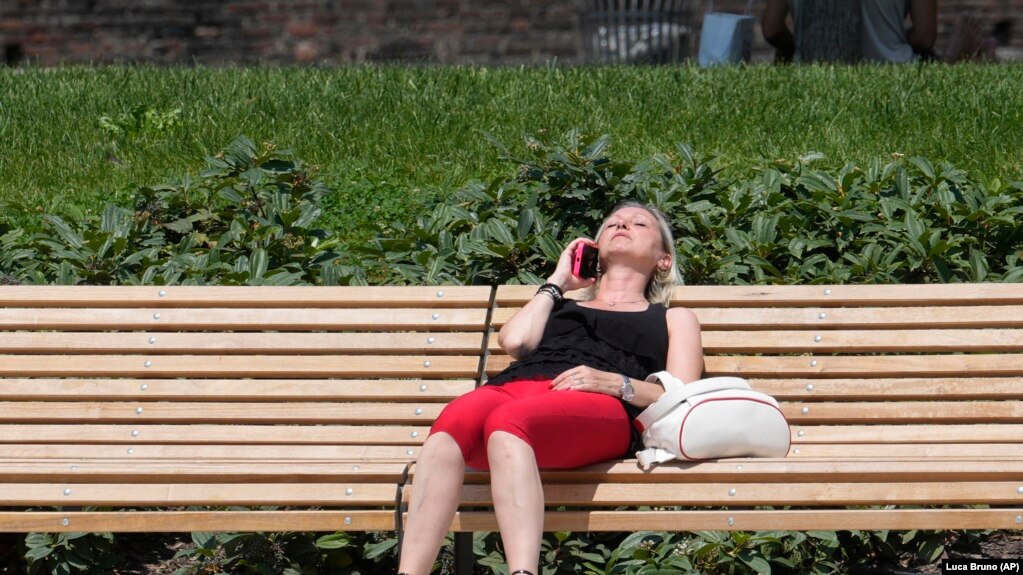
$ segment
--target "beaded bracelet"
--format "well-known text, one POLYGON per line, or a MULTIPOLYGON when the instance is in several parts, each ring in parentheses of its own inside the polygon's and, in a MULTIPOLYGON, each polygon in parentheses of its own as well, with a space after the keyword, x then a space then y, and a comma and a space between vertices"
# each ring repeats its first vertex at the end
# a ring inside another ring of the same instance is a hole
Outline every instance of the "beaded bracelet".
POLYGON ((536 293, 538 294, 543 293, 551 297, 555 305, 555 308, 560 308, 564 300, 562 288, 552 283, 546 283, 539 288, 536 293))
POLYGON ((556 293, 559 298, 563 298, 564 293, 562 289, 559 285, 552 283, 544 283, 539 289, 548 289, 556 293))

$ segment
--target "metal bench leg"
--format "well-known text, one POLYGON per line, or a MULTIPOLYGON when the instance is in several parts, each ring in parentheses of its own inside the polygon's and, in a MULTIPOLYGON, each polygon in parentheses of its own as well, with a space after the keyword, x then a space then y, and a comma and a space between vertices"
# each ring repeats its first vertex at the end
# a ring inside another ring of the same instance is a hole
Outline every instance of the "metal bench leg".
POLYGON ((454 532, 455 575, 472 575, 475 564, 475 557, 473 551, 473 532, 454 532))

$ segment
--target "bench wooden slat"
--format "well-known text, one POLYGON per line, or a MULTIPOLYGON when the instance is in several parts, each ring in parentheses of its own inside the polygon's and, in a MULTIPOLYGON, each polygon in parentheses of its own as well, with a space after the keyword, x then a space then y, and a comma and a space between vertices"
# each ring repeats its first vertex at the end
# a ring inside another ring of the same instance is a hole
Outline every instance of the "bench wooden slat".
MULTIPOLYGON (((962 329, 958 330, 887 330, 883 338, 879 338, 876 330, 819 331, 706 331, 701 335, 705 354, 736 353, 861 353, 888 352, 892 353, 949 352, 1002 352, 1023 351, 1023 330, 1005 329, 997 330, 962 329)), ((488 340, 489 353, 500 355, 505 354, 496 341, 498 337, 496 332, 488 340)))
POLYGON ((937 443, 933 444, 919 443, 904 444, 892 443, 841 444, 815 443, 797 443, 790 448, 789 457, 818 459, 831 458, 837 459, 854 458, 884 460, 888 458, 957 458, 965 465, 971 465, 976 461, 988 459, 1018 459, 1023 457, 1023 443, 937 443))
POLYGON ((1023 351, 1023 329, 951 329, 947 330, 887 330, 882 338, 875 330, 821 331, 756 331, 750 332, 708 331, 703 334, 704 353, 865 353, 886 352, 890 353, 977 352, 1004 352, 1023 351))
POLYGON ((753 389, 769 394, 781 401, 871 401, 930 400, 939 397, 944 400, 984 400, 1015 399, 1023 397, 1023 377, 974 377, 960 374, 950 377, 915 378, 911 377, 891 378, 874 378, 867 376, 860 378, 832 378, 824 379, 751 377, 747 378, 753 389))
MULTIPOLYGON (((544 499, 547 506, 613 507, 618 506, 779 506, 791 505, 802 506, 913 505, 1020 505, 1019 482, 962 481, 958 482, 864 483, 750 483, 746 484, 662 483, 654 484, 632 483, 606 483, 579 485, 549 484, 544 486, 544 499)), ((492 504, 490 485, 465 485, 460 503, 466 507, 492 504)), ((406 488, 404 500, 408 500, 410 488, 406 488)))
POLYGON ((475 377, 480 359, 475 356, 442 356, 318 355, 291 356, 284 360, 276 356, 222 355, 205 356, 141 355, 107 356, 101 355, 63 355, 43 356, 21 355, 0 355, 0 376, 7 377, 209 377, 214 378, 237 377, 271 378, 302 377, 363 377, 458 378, 475 377))
POLYGON ((264 330, 319 330, 332 331, 355 330, 423 330, 430 331, 483 330, 487 309, 450 309, 428 308, 388 309, 363 308, 353 309, 321 309, 307 308, 285 309, 231 308, 202 309, 176 308, 121 309, 117 308, 77 309, 27 308, 0 308, 0 329, 8 330, 129 331, 139 330, 160 331, 215 330, 243 331, 264 330))
POLYGON ((18 379, 0 379, 0 400, 135 400, 142 401, 215 399, 219 401, 361 401, 446 402, 474 388, 476 383, 470 379, 437 380, 399 379, 312 379, 296 380, 262 379, 254 380, 232 379, 18 379))
POLYGON ((120 512, 77 511, 72 512, 0 511, 0 532, 11 533, 40 532, 161 532, 259 532, 304 531, 328 532, 340 530, 355 531, 395 531, 397 518, 393 510, 300 511, 292 510, 260 511, 176 511, 168 510, 156 511, 138 510, 126 513, 120 512))
POLYGON ((269 505, 320 506, 341 506, 358 507, 395 505, 397 484, 391 483, 342 483, 324 484, 264 483, 175 483, 161 484, 128 484, 56 483, 50 484, 28 483, 0 483, 0 499, 8 506, 28 506, 61 504, 67 506, 149 506, 234 505, 262 506, 269 505))
POLYGON ((1023 443, 1023 425, 1015 424, 908 424, 904 425, 872 425, 792 426, 792 440, 794 444, 813 443, 842 444, 885 443, 920 443, 924 444, 945 443, 1023 443))
MULTIPOLYGON (((826 308, 818 307, 796 308, 764 308, 755 310, 740 308, 697 308, 692 310, 700 321, 702 329, 706 331, 725 330, 745 330, 750 331, 776 329, 792 330, 881 329, 947 329, 959 327, 964 328, 1023 328, 1023 306, 977 306, 972 307, 868 308, 826 308)), ((494 311, 494 327, 502 327, 519 308, 502 308, 494 311)))
POLYGON ((731 374, 747 377, 797 374, 809 377, 849 377, 867 374, 885 378, 922 376, 949 377, 967 374, 973 376, 1023 376, 1023 354, 978 354, 974 355, 909 355, 877 356, 717 356, 707 357, 705 361, 705 372, 707 376, 731 374))
MULTIPOLYGON (((909 355, 875 356, 705 356, 705 377, 732 375, 749 378, 766 377, 842 377, 873 376, 886 378, 930 376, 935 377, 949 377, 967 375, 976 377, 1023 376, 1023 354, 978 354, 974 355, 909 355)), ((493 355, 487 359, 486 373, 491 376, 506 368, 513 361, 507 355, 493 355)))
MULTIPOLYGON (((963 481, 1017 481, 1023 474, 1023 461, 1006 458, 977 461, 966 468, 958 458, 878 457, 877 460, 792 458, 740 458, 693 463, 675 462, 654 466, 649 470, 642 469, 635 460, 608 462, 570 470, 541 470, 541 478, 546 483, 570 483, 581 484, 604 483, 739 483, 801 483, 822 482, 869 483, 963 481)), ((470 470, 466 475, 466 483, 486 483, 489 479, 487 474, 470 470)), ((416 475, 416 467, 412 466, 410 476, 416 475)))
POLYGON ((772 305, 786 304, 800 306, 809 304, 832 307, 884 306, 889 307, 913 306, 926 307, 937 305, 971 306, 992 305, 1014 305, 1023 304, 1023 297, 1013 284, 975 283, 971 284, 853 285, 753 286, 688 286, 677 288, 675 298, 681 305, 694 306, 704 304, 716 307, 724 305, 731 307, 761 307, 766 301, 772 305))
POLYGON ((301 460, 219 461, 174 461, 120 458, 105 460, 97 459, 82 461, 78 459, 44 460, 0 459, 0 483, 115 483, 119 482, 142 483, 208 483, 212 475, 227 483, 380 483, 388 483, 396 486, 404 480, 406 463, 369 462, 347 463, 332 461, 301 460))
MULTIPOLYGON (((295 459, 302 460, 320 459, 324 460, 405 461, 413 459, 418 455, 419 445, 322 445, 310 444, 288 445, 285 449, 279 444, 147 444, 143 443, 111 444, 58 443, 54 444, 0 443, 0 457, 9 458, 61 459, 78 458, 121 459, 150 458, 221 461, 262 459, 271 460, 295 459)), ((957 458, 965 462, 993 459, 1003 460, 1023 458, 1023 442, 986 444, 980 443, 876 443, 858 444, 794 443, 788 457, 795 459, 874 459, 878 460, 922 458, 957 458)), ((634 464, 633 460, 626 460, 626 464, 634 464)))
POLYGON ((309 445, 420 445, 429 431, 429 426, 315 425, 290 426, 268 425, 230 425, 208 424, 178 425, 133 425, 55 424, 38 425, 0 424, 0 443, 105 443, 138 444, 170 443, 185 444, 250 444, 309 445))
MULTIPOLYGON (((859 285, 832 285, 682 286, 675 289, 673 305, 692 307, 803 307, 809 305, 835 307, 842 306, 853 307, 866 306, 1003 305, 1023 304, 1023 297, 1016 284, 976 283, 970 284, 859 285)), ((534 297, 538 286, 518 285, 500 285, 494 302, 500 307, 520 307, 534 297)), ((568 295, 578 296, 575 291, 568 295)))
POLYGON ((485 286, 374 286, 370 287, 352 286, 341 287, 283 286, 238 287, 234 286, 169 286, 165 287, 95 286, 5 286, 0 292, 0 307, 102 307, 125 308, 135 307, 214 308, 222 307, 283 308, 305 307, 330 308, 372 307, 376 308, 441 307, 466 307, 485 308, 489 305, 491 290, 485 286))
POLYGON ((439 414, 444 405, 435 403, 417 403, 404 405, 385 403, 341 402, 331 403, 290 402, 286 403, 269 403, 109 402, 9 402, 0 402, 0 421, 11 423, 66 424, 73 422, 88 423, 224 423, 235 424, 258 423, 290 423, 294 424, 339 423, 429 425, 439 414))
POLYGON ((875 422, 880 423, 1010 423, 1023 421, 1023 401, 979 401, 957 402, 927 401, 894 401, 890 402, 856 402, 782 403, 782 411, 792 425, 859 423, 875 422))
MULTIPOLYGON (((543 470, 540 475, 545 483, 585 484, 598 482, 609 483, 799 483, 836 481, 850 483, 930 482, 943 481, 1017 481, 1023 473, 1023 461, 1002 458, 978 461, 967 467, 957 458, 885 458, 874 461, 813 459, 741 459, 695 463, 675 463, 658 466, 648 471, 640 469, 635 460, 605 463, 572 470, 543 470)), ((277 459, 210 461, 173 461, 139 458, 37 460, 18 458, 2 458, 0 462, 0 482, 15 483, 32 481, 39 483, 104 483, 120 477, 136 482, 187 482, 208 483, 209 475, 213 474, 233 482, 316 482, 399 483, 403 478, 407 464, 394 462, 349 462, 314 460, 277 459)), ((466 483, 486 483, 490 478, 485 472, 469 471, 466 476, 466 483)))
POLYGON ((0 354, 65 354, 69 353, 114 354, 261 354, 288 355, 329 354, 405 354, 478 353, 481 346, 481 334, 453 332, 397 333, 352 332, 338 333, 178 333, 151 332, 72 334, 61 332, 0 332, 0 354))
POLYGON ((927 399, 968 400, 1014 399, 1023 397, 1023 377, 987 378, 957 376, 959 377, 853 379, 818 379, 810 381, 796 378, 784 379, 750 378, 752 388, 773 396, 780 400, 828 401, 835 400, 861 401, 870 399, 895 401, 909 399, 927 399))
MULTIPOLYGON (((1020 477, 1021 463, 1008 460, 987 460, 970 469, 961 468, 956 459, 888 459, 884 461, 793 459, 754 459, 740 458, 736 460, 664 464, 649 470, 641 470, 634 460, 604 463, 571 470, 543 470, 540 475, 545 483, 585 484, 595 482, 622 483, 692 483, 725 481, 739 483, 795 482, 803 483, 824 478, 847 482, 894 482, 1004 478, 1010 480, 1020 477)), ((279 459, 214 461, 171 461, 147 458, 75 459, 44 460, 20 458, 0 458, 0 483, 17 483, 32 480, 43 482, 104 483, 103 477, 120 475, 144 482, 164 482, 180 474, 184 482, 193 482, 207 473, 249 479, 251 483, 273 478, 278 482, 307 481, 321 482, 327 480, 362 482, 400 481, 407 464, 392 462, 369 462, 365 464, 332 461, 279 459)), ((483 484, 490 479, 486 472, 468 470, 466 483, 483 484)))
POLYGON ((160 459, 165 461, 184 460, 189 462, 200 461, 304 460, 359 461, 364 462, 387 461, 410 461, 416 458, 419 452, 419 445, 386 445, 367 443, 354 445, 276 444, 97 444, 66 443, 46 444, 14 443, 10 444, 0 443, 0 458, 17 459, 31 458, 41 461, 52 459, 119 459, 123 461, 132 461, 138 458, 160 459))
MULTIPOLYGON (((891 509, 869 510, 860 509, 794 510, 736 510, 714 511, 695 510, 591 511, 549 511, 545 517, 544 529, 552 531, 614 532, 702 530, 729 531, 751 531, 876 530, 1020 529, 1015 519, 1023 513, 1023 508, 997 509, 891 509)), ((496 519, 492 513, 459 511, 452 523, 451 530, 463 532, 497 531, 496 519)))
POLYGON ((771 308, 759 309, 754 313, 747 309, 733 308, 710 308, 693 310, 706 330, 735 329, 759 330, 769 326, 785 328, 807 328, 821 330, 848 329, 887 329, 897 330, 909 328, 921 329, 970 328, 1023 328, 1023 306, 977 306, 971 307, 868 308, 771 308))
MULTIPOLYGON (((440 414, 443 404, 415 402, 403 406, 390 403, 341 402, 331 403, 302 402, 276 403, 107 402, 0 402, 0 421, 11 423, 213 423, 341 423, 427 425, 440 414)), ((860 423, 1011 423, 1023 421, 1023 401, 983 402, 917 402, 782 403, 782 410, 792 425, 860 423)))

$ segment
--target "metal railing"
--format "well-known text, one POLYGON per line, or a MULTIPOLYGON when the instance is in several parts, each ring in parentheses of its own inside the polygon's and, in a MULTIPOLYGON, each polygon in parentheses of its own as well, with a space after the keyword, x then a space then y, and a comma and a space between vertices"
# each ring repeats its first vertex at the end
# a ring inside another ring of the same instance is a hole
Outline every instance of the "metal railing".
POLYGON ((590 0, 582 15, 581 24, 585 60, 589 63, 628 64, 662 64, 680 62, 692 54, 694 0, 590 0))

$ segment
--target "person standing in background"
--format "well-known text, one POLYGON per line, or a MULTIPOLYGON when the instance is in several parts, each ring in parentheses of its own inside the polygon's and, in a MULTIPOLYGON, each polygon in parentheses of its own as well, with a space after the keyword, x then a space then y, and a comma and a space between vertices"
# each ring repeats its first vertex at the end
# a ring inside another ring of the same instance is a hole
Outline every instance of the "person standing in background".
MULTIPOLYGON (((944 58, 937 56, 934 48, 937 36, 938 0, 859 0, 858 39, 851 37, 856 34, 845 33, 846 38, 834 38, 834 42, 845 42, 859 54, 857 60, 872 62, 901 63, 922 60, 959 61, 994 58, 994 39, 983 39, 978 20, 966 12, 957 17, 944 58)), ((848 15, 838 13, 856 9, 846 0, 842 0, 836 4, 814 0, 767 0, 761 24, 764 37, 776 50, 776 60, 781 62, 827 60, 815 55, 821 53, 811 39, 801 37, 802 29, 819 23, 822 29, 837 28, 849 23, 848 15), (795 31, 788 27, 787 20, 791 15, 795 31)))

